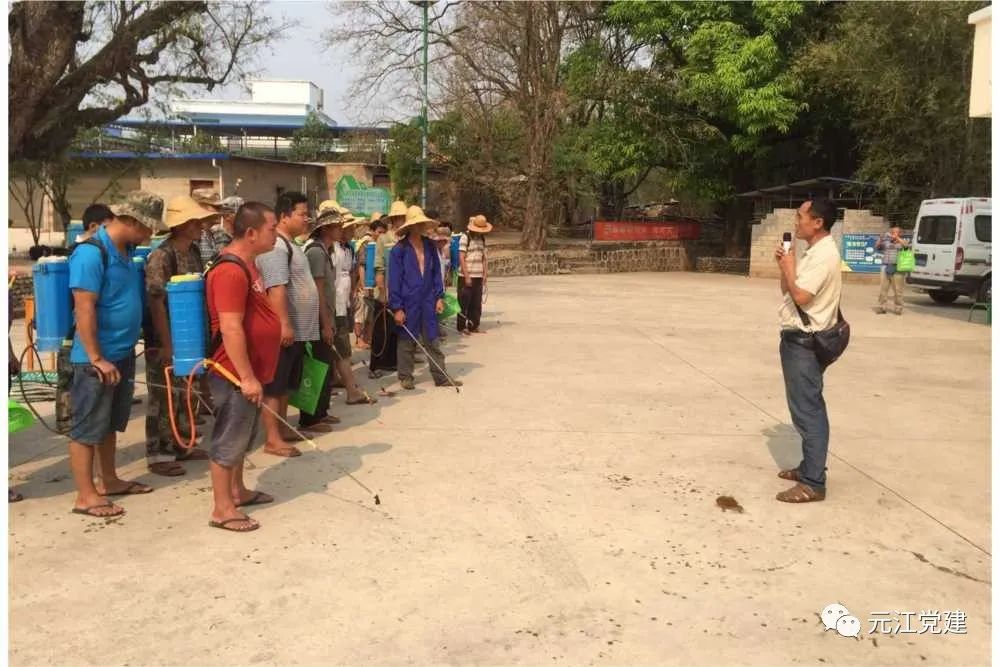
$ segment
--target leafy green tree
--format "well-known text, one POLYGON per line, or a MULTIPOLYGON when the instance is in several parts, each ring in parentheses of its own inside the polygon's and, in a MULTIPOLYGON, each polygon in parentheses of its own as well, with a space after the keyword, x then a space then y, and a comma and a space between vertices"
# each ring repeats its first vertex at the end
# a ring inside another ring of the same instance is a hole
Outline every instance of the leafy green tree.
POLYGON ((857 178, 878 183, 884 188, 886 209, 908 219, 922 197, 990 194, 990 119, 969 119, 968 107, 973 39, 966 19, 981 3, 951 2, 845 3, 839 10, 839 19, 829 39, 817 42, 803 52, 798 64, 807 85, 813 89, 827 88, 845 100, 848 112, 844 120, 857 133, 860 155, 857 178))
POLYGON ((318 161, 328 157, 333 150, 333 134, 328 126, 314 111, 310 111, 305 118, 303 127, 293 133, 290 149, 290 157, 297 161, 318 161))

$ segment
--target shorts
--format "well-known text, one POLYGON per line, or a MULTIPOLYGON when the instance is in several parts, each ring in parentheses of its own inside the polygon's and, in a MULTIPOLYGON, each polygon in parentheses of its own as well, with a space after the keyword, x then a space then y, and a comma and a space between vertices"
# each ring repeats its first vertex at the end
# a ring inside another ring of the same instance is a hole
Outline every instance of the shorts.
POLYGON ((298 390, 302 378, 305 346, 304 342, 296 341, 290 346, 281 348, 277 366, 273 380, 264 387, 264 395, 268 397, 284 397, 298 390))
POLYGON ((338 359, 350 359, 352 355, 350 340, 350 335, 352 331, 349 317, 345 316, 335 316, 335 333, 333 339, 333 347, 337 353, 338 359))
POLYGON ((115 432, 124 432, 129 422, 134 391, 135 357, 131 355, 125 359, 113 363, 121 375, 121 381, 115 386, 104 385, 90 363, 73 363, 69 397, 72 417, 69 435, 72 440, 82 444, 94 446, 101 444, 105 437, 115 432))
POLYGON ((236 465, 246 453, 252 449, 258 430, 260 409, 245 398, 239 389, 226 379, 210 373, 207 381, 215 408, 215 418, 209 448, 209 458, 219 465, 230 468, 236 465))

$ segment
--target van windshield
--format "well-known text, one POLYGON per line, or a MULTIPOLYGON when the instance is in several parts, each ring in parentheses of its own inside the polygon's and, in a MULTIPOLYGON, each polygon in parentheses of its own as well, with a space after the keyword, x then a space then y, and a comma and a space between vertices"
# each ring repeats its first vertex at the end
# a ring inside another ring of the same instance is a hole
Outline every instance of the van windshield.
POLYGON ((917 243, 935 245, 951 245, 955 242, 956 226, 956 216, 925 216, 919 219, 917 230, 917 243))

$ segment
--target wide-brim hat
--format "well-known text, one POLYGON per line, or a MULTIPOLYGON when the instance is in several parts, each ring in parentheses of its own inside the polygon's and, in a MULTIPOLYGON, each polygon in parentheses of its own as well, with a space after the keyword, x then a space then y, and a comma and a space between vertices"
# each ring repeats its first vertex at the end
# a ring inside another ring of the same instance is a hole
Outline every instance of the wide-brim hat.
POLYGON ((379 220, 383 217, 383 214, 379 211, 372 213, 368 221, 370 223, 368 224, 373 223, 379 220))
POLYGON ((491 232, 493 228, 493 225, 487 221, 486 217, 482 215, 477 215, 470 218, 467 227, 467 231, 484 234, 491 232))
POLYGON ((163 230, 163 199, 155 194, 140 190, 136 190, 126 194, 123 201, 111 206, 111 210, 116 217, 127 217, 133 219, 154 232, 159 232, 163 230))
POLYGON ((226 213, 236 213, 240 207, 244 205, 245 202, 243 198, 234 195, 221 200, 219 207, 220 211, 226 213))
POLYGON ((424 225, 428 223, 436 223, 438 222, 426 216, 421 207, 414 205, 407 208, 405 221, 395 231, 400 232, 410 227, 418 225, 424 225))
POLYGON ((168 229, 173 229, 193 220, 204 220, 219 217, 219 212, 200 203, 190 196, 180 196, 172 199, 167 203, 165 222, 168 229))
POLYGON ((309 236, 314 236, 316 232, 325 227, 334 226, 343 224, 343 216, 336 211, 328 208, 329 209, 319 214, 316 220, 312 221, 308 232, 309 236))
POLYGON ((389 212, 383 217, 388 218, 405 217, 408 213, 408 208, 404 201, 400 200, 396 200, 391 205, 389 212))
POLYGON ((222 199, 217 191, 211 188, 196 188, 191 193, 191 198, 199 204, 216 209, 220 207, 222 203, 222 199))

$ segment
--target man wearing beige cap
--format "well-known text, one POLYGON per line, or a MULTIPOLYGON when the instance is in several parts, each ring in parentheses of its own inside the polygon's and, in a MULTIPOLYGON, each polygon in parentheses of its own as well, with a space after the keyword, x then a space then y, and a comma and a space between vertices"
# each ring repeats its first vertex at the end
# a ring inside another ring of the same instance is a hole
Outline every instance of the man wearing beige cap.
MULTIPOLYGON (((147 467, 152 473, 167 476, 176 476, 186 474, 181 460, 206 460, 208 455, 199 448, 185 449, 176 442, 171 426, 171 419, 166 390, 165 367, 172 364, 172 344, 167 303, 166 286, 175 275, 203 272, 203 263, 195 242, 202 238, 203 222, 217 218, 216 211, 198 203, 191 197, 180 196, 170 200, 167 205, 165 220, 168 231, 167 239, 149 254, 146 265, 145 280, 153 331, 147 333, 146 348, 146 372, 149 383, 147 410, 145 424, 147 467)), ((189 437, 191 428, 181 396, 175 395, 173 416, 182 437, 189 437)))
POLYGON ((97 231, 93 239, 76 247, 69 260, 69 285, 73 293, 75 324, 71 353, 72 377, 69 391, 73 420, 70 431, 69 458, 77 493, 72 513, 101 518, 123 515, 125 510, 104 498, 110 496, 150 493, 152 488, 141 483, 119 479, 115 467, 117 432, 125 432, 130 416, 135 372, 135 347, 140 334, 142 318, 141 297, 138 269, 132 260, 135 247, 160 227, 163 207, 162 199, 148 192, 134 191, 128 194, 125 201, 112 207, 115 217, 97 231), (94 483, 95 448, 99 477, 98 484, 94 483))

